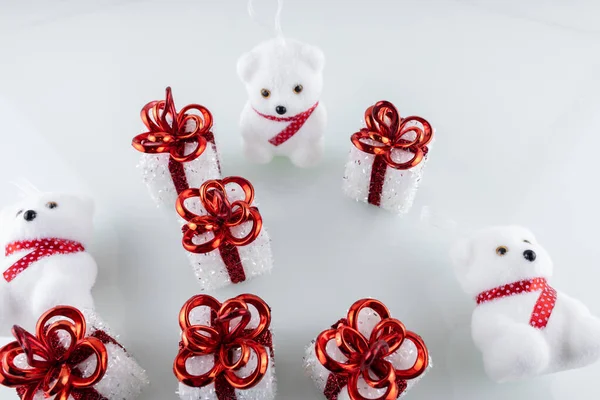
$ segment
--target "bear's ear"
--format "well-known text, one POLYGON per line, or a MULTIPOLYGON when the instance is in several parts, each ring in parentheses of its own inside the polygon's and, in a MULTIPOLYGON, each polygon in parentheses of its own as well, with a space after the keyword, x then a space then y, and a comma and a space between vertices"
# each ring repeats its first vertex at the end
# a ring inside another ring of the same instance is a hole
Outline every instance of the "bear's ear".
POLYGON ((469 239, 463 238, 455 242, 450 251, 450 257, 454 266, 456 271, 462 275, 462 273, 467 271, 472 257, 472 247, 471 243, 469 239))
POLYGON ((237 72, 241 80, 245 83, 250 82, 252 78, 258 69, 259 61, 259 56, 255 51, 251 51, 242 55, 238 60, 237 65, 237 72))
POLYGON ((325 63, 325 57, 323 51, 318 47, 306 44, 303 44, 300 53, 301 59, 309 65, 315 72, 319 72, 323 70, 325 63))

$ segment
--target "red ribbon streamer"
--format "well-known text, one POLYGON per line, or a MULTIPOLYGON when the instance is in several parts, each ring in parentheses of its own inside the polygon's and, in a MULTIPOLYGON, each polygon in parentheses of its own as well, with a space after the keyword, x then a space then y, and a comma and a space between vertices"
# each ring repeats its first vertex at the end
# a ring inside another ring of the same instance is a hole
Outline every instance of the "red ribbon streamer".
POLYGON ((540 291, 540 294, 532 311, 529 324, 533 327, 538 329, 542 329, 546 328, 556 303, 557 293, 547 282, 546 278, 535 278, 524 280, 505 285, 480 293, 476 299, 478 305, 487 302, 501 298, 508 297, 525 293, 540 291))
POLYGON ((246 280, 246 277, 242 262, 237 247, 228 242, 224 241, 218 248, 219 253, 227 269, 228 274, 231 282, 235 284, 240 283, 246 280))
POLYGON ((253 110, 262 117, 272 121, 283 122, 291 122, 280 132, 267 141, 276 147, 281 145, 290 139, 300 130, 317 107, 319 103, 317 102, 309 109, 291 117, 278 117, 271 115, 261 113, 255 109, 253 110))
POLYGON ((81 312, 73 307, 60 306, 52 309, 42 315, 37 323, 35 336, 18 326, 14 326, 12 331, 16 341, 10 343, 0 349, 0 384, 14 388, 23 400, 33 400, 38 392, 42 391, 45 397, 52 397, 56 400, 68 400, 69 397, 78 395, 82 399, 94 398, 104 399, 93 387, 101 381, 106 371, 108 362, 108 354, 103 342, 92 336, 86 338, 86 322, 81 312), (95 370, 85 378, 76 366, 90 357, 95 357, 97 361, 95 370), (28 367, 22 368, 15 364, 15 359, 23 355, 26 357, 28 367), (71 337, 66 348, 61 342, 58 335, 60 331, 71 337), (52 322, 57 317, 68 318, 52 322))
POLYGON ((363 299, 354 303, 348 312, 347 318, 340 321, 330 329, 323 332, 318 336, 315 345, 316 356, 320 363, 330 372, 324 393, 329 400, 336 400, 343 386, 346 386, 351 400, 369 400, 361 395, 358 386, 361 377, 369 387, 379 389, 386 389, 385 393, 373 400, 394 400, 400 396, 407 386, 407 380, 416 378, 424 373, 429 363, 428 351, 422 339, 414 333, 406 330, 403 324, 398 320, 391 317, 388 309, 383 303, 372 299, 363 299), (412 341, 417 349, 417 358, 413 366, 405 370, 398 370, 385 358, 397 351, 401 346, 405 339, 412 341), (359 331, 359 314, 364 309, 370 309, 374 311, 380 316, 381 320, 373 329, 368 338, 359 331), (338 349, 345 357, 346 361, 338 361, 328 354, 327 344, 334 339, 338 349))
POLYGON ((433 131, 429 122, 420 117, 412 116, 405 118, 401 118, 398 111, 394 105, 387 101, 380 101, 365 111, 365 119, 366 127, 353 134, 351 138, 353 145, 361 151, 374 155, 369 188, 368 201, 372 205, 380 206, 387 167, 402 170, 410 169, 420 164, 428 152, 428 145, 433 137, 433 131), (414 155, 410 160, 400 163, 393 160, 392 155, 394 149, 408 151, 414 155), (408 133, 415 136, 413 140, 404 139, 408 133), (422 126, 414 125, 415 121, 422 126))
MULTIPOLYGON (((215 393, 218 400, 237 400, 237 397, 235 393, 235 389, 229 384, 223 375, 219 375, 215 380, 215 393)), ((274 357, 274 353, 273 342, 271 331, 267 329, 260 335, 255 339, 256 342, 264 346, 269 349, 269 353, 272 359, 274 357)), ((243 332, 247 335, 252 331, 247 329, 243 332)), ((215 321, 213 319, 213 326, 215 321)))
POLYGON ((5 250, 5 256, 9 256, 16 252, 25 251, 31 251, 9 267, 4 271, 3 276, 7 283, 15 279, 18 275, 34 263, 43 258, 57 254, 68 254, 86 251, 83 245, 78 242, 65 239, 49 238, 38 239, 12 242, 6 245, 5 250))
POLYGON ((273 348, 272 339, 269 329, 271 317, 268 305, 259 297, 249 294, 243 294, 227 301, 222 304, 209 295, 198 295, 193 297, 184 304, 179 315, 180 326, 182 330, 182 341, 173 368, 175 375, 179 381, 190 387, 202 387, 214 383, 217 400, 236 400, 235 389, 242 390, 252 388, 262 380, 269 366, 267 348, 273 358, 273 348), (192 375, 187 371, 186 363, 189 358, 214 354, 214 365, 211 370, 201 375, 192 375), (209 307, 211 314, 211 326, 191 324, 190 314, 196 307, 209 307), (247 365, 252 352, 257 355, 257 364, 254 370, 245 377, 239 377, 235 372, 247 365), (247 328, 251 318, 250 304, 255 308, 259 316, 258 327, 251 329, 247 328), (239 357, 232 359, 232 353, 240 351, 239 357), (231 322, 236 319, 240 319, 234 326, 231 322))
POLYGON ((227 177, 221 180, 208 180, 198 189, 187 189, 180 194, 176 203, 176 209, 179 215, 189 223, 183 227, 183 235, 182 244, 186 250, 195 253, 207 253, 218 249, 228 272, 230 278, 233 283, 238 283, 244 281, 246 277, 237 246, 244 246, 249 244, 257 238, 262 228, 262 218, 257 208, 251 205, 254 199, 254 189, 250 182, 240 177, 227 177), (245 199, 230 202, 227 196, 225 187, 229 184, 236 184, 242 189, 245 195, 245 199), (185 205, 185 201, 195 197, 199 198, 200 203, 206 211, 208 215, 198 215, 189 210, 185 205), (241 238, 234 236, 230 229, 248 222, 252 224, 249 233, 241 238), (196 236, 211 232, 214 237, 200 245, 195 242, 196 236))
POLYGON ((387 165, 383 156, 379 155, 375 155, 372 166, 368 195, 368 203, 373 205, 380 206, 384 183, 387 169, 387 165))
POLYGON ((148 131, 136 136, 132 141, 132 146, 138 151, 149 154, 164 153, 170 153, 169 168, 173 183, 178 194, 189 187, 184 168, 183 163, 191 161, 200 156, 204 151, 208 141, 216 149, 213 135, 211 131, 213 117, 207 108, 197 104, 187 105, 178 112, 175 107, 170 87, 166 87, 166 100, 148 102, 142 109, 141 114, 142 120, 148 131), (194 149, 186 154, 186 144, 195 143, 194 149), (193 130, 189 131, 189 122, 193 122, 193 130), (188 114, 189 111, 196 111, 201 114, 188 114))
MULTIPOLYGON (((329 400, 338 400, 338 397, 342 390, 345 385, 346 387, 348 383, 348 379, 344 376, 331 373, 327 379, 326 386, 324 392, 325 397, 329 400)), ((407 381, 403 379, 398 377, 395 383, 398 385, 399 391, 398 397, 400 397, 407 387, 407 381)))

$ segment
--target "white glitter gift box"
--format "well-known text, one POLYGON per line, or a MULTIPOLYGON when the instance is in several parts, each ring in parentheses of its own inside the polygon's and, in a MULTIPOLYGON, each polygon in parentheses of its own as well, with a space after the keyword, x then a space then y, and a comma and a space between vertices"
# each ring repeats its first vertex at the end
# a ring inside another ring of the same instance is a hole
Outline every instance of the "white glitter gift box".
POLYGON ((166 91, 166 101, 153 101, 145 105, 140 113, 147 131, 133 138, 132 144, 135 149, 143 153, 139 165, 142 171, 144 181, 148 187, 151 195, 158 204, 173 207, 179 193, 190 187, 198 187, 206 180, 220 178, 220 164, 212 128, 212 116, 208 109, 200 105, 195 104, 187 105, 178 112, 175 107, 170 87, 166 91))
POLYGON ((254 188, 246 179, 239 177, 227 177, 221 180, 211 180, 204 183, 197 189, 188 189, 181 193, 176 204, 176 208, 184 223, 182 243, 187 252, 188 258, 200 283, 203 290, 213 290, 231 284, 239 283, 268 272, 272 269, 273 263, 270 239, 263 225, 261 214, 254 205, 254 188))
POLYGON ((174 362, 174 373, 180 383, 178 393, 181 400, 271 400, 275 398, 276 392, 273 340, 270 328, 271 315, 269 306, 260 298, 251 294, 243 294, 222 303, 209 295, 196 295, 186 302, 180 312, 179 321, 182 332, 179 352, 174 362))
POLYGON ((307 349, 304 361, 306 371, 327 400, 392 400, 404 395, 410 390, 429 368, 430 362, 428 351, 421 337, 407 330, 400 321, 391 317, 388 309, 383 303, 372 299, 363 299, 354 303, 348 312, 347 317, 334 324, 330 329, 323 331, 307 349))
POLYGON ((0 349, 0 384, 16 389, 17 393, 22 400, 52 399, 57 400, 125 400, 137 398, 145 387, 149 384, 146 373, 115 339, 105 325, 94 312, 81 313, 78 309, 68 306, 58 306, 43 314, 37 323, 35 336, 17 326, 12 329, 16 340, 0 349))
POLYGON ((352 145, 345 171, 343 189, 344 193, 357 201, 366 202, 398 214, 405 214, 410 210, 416 194, 433 135, 433 128, 424 118, 413 116, 402 119, 392 103, 385 101, 380 101, 366 110, 365 119, 366 127, 351 136, 352 145))

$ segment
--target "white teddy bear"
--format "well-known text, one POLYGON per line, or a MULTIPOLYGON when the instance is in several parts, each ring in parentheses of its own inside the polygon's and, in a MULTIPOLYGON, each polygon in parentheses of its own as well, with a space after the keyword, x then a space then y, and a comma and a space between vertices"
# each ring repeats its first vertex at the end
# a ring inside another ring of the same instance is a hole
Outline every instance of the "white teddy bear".
POLYGON ((5 248, 5 257, 2 262, 0 281, 0 335, 9 333, 12 325, 17 324, 31 330, 38 318, 47 310, 57 305, 70 305, 80 309, 93 308, 94 304, 91 292, 97 273, 97 265, 86 249, 91 240, 93 232, 93 203, 91 199, 71 195, 47 193, 33 194, 19 202, 2 210, 0 217, 0 244, 5 248))
POLYGON ((457 242, 451 253, 456 269, 456 274, 465 292, 474 297, 477 304, 472 316, 472 337, 477 347, 482 351, 485 368, 490 378, 500 382, 585 366, 600 359, 600 320, 591 315, 587 307, 579 301, 553 289, 547 282, 553 271, 552 261, 545 249, 538 244, 531 232, 521 227, 509 226, 489 228, 477 233, 470 238, 457 242))
POLYGON ((242 112, 240 122, 244 147, 244 153, 250 161, 261 164, 269 163, 275 155, 287 156, 297 167, 309 167, 319 163, 323 154, 323 136, 327 118, 324 106, 319 100, 321 95, 323 82, 324 54, 319 48, 290 39, 277 38, 264 42, 240 57, 237 66, 238 74, 246 86, 249 98, 242 112))

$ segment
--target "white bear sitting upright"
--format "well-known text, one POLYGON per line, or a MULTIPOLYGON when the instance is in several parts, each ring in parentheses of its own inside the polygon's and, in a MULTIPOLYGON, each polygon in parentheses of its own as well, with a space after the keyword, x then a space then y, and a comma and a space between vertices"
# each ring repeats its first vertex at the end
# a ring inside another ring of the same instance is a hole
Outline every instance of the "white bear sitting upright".
POLYGON ((321 95, 323 82, 324 55, 319 48, 290 39, 277 38, 262 43, 249 52, 241 56, 237 66, 238 74, 246 86, 249 98, 242 112, 240 121, 245 155, 250 161, 261 164, 269 163, 275 155, 287 156, 298 167, 309 167, 319 163, 323 154, 323 136, 327 118, 324 106, 319 100, 321 95))
POLYGON ((477 305, 472 316, 472 334, 475 344, 482 352, 486 372, 493 379, 499 382, 524 378, 584 366, 596 361, 600 356, 600 320, 591 315, 587 307, 579 301, 553 289, 547 282, 553 271, 553 262, 543 247, 538 244, 531 232, 521 227, 510 226, 489 228, 473 235, 470 239, 459 241, 454 247, 451 254, 455 265, 458 278, 464 290, 476 299, 477 305))
POLYGON ((27 329, 33 329, 35 322, 47 310, 57 305, 70 305, 81 309, 94 307, 91 291, 97 275, 97 266, 93 258, 85 250, 90 242, 93 232, 93 203, 91 199, 70 195, 47 193, 42 193, 35 195, 31 195, 18 203, 3 209, 0 218, 0 242, 5 250, 5 257, 2 262, 0 281, 0 335, 6 335, 15 323, 27 329))

